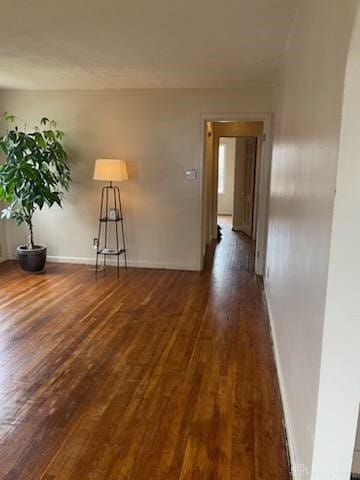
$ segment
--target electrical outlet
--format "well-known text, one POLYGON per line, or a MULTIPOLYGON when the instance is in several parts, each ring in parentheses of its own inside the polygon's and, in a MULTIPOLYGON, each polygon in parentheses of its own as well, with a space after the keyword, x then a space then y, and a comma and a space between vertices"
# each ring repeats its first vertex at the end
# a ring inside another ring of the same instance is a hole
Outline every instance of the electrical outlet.
POLYGON ((99 243, 99 242, 98 238, 94 238, 93 241, 93 247, 96 251, 97 250, 99 243))

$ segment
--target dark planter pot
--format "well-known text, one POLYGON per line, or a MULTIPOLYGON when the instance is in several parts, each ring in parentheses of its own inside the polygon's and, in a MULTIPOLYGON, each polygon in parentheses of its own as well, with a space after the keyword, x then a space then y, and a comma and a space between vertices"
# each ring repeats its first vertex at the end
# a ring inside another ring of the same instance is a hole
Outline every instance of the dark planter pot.
POLYGON ((23 270, 29 272, 39 272, 43 271, 46 261, 47 250, 45 246, 40 246, 36 245, 33 250, 28 250, 26 246, 19 246, 17 249, 17 255, 18 261, 23 270))

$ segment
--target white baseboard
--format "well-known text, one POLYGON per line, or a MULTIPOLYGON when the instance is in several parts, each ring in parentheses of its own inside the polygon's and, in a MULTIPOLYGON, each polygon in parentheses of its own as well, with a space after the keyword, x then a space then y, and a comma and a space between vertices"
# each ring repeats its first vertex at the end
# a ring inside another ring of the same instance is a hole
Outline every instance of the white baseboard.
MULTIPOLYGON (((270 292, 264 277, 264 285, 265 295, 270 324, 271 334, 274 354, 280 389, 280 393, 283 407, 284 418, 287 440, 288 451, 290 460, 290 467, 293 474, 295 474, 298 469, 297 455, 295 446, 295 442, 293 430, 289 405, 287 397, 286 386, 283 373, 278 346, 277 338, 273 314, 272 312, 270 292)), ((294 480, 296 480, 295 476, 294 480)))
MULTIPOLYGON (((153 262, 138 260, 128 260, 128 266, 136 268, 144 268, 176 270, 195 271, 199 271, 199 266, 194 264, 166 263, 157 262, 153 262)), ((75 257, 59 256, 47 255, 47 262, 52 263, 65 263, 76 264, 95 265, 96 262, 95 257, 75 257)), ((110 266, 116 266, 116 259, 112 258, 108 258, 106 263, 110 266)), ((17 259, 15 255, 9 252, 9 259, 13 260, 17 259)), ((120 259, 120 266, 124 266, 124 260, 122 256, 120 259)))

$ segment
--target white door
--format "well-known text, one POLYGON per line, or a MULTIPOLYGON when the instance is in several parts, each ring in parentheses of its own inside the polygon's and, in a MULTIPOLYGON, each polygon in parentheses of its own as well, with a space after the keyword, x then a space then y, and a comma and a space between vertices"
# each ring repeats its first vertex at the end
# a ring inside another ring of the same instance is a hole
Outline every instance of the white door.
POLYGON ((234 206, 233 229, 242 232, 251 237, 253 232, 254 202, 255 177, 256 155, 256 137, 252 137, 246 138, 242 137, 238 137, 236 143, 235 177, 234 186, 234 206))

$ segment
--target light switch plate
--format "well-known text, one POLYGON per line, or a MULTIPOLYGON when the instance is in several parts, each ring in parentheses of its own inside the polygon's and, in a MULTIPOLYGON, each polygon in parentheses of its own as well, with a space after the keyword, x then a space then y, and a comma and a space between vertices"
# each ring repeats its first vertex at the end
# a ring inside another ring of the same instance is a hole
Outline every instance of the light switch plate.
POLYGON ((197 176, 197 170, 195 169, 186 169, 184 172, 184 176, 185 180, 189 181, 193 181, 196 180, 197 176))

